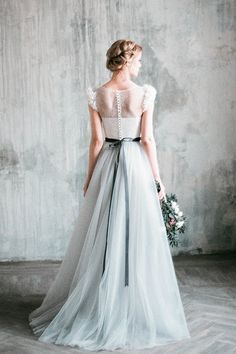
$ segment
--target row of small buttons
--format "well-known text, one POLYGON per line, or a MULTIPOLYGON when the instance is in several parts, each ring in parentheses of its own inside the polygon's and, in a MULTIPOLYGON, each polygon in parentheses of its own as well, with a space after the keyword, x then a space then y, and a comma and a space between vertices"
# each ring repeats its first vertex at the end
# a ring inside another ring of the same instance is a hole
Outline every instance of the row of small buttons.
POLYGON ((117 107, 118 113, 118 129, 119 139, 123 138, 122 137, 121 124, 121 107, 120 98, 120 94, 117 90, 116 92, 117 107))

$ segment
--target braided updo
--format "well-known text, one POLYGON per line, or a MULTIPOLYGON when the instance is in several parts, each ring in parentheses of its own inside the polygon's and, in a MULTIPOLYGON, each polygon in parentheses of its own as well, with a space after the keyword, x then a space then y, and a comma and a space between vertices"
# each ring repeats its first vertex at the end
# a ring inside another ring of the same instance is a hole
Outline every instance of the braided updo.
POLYGON ((121 70, 126 63, 132 61, 133 57, 138 51, 142 51, 142 47, 134 42, 135 41, 127 40, 116 40, 107 51, 106 56, 107 57, 106 64, 106 68, 112 72, 116 71, 121 70))

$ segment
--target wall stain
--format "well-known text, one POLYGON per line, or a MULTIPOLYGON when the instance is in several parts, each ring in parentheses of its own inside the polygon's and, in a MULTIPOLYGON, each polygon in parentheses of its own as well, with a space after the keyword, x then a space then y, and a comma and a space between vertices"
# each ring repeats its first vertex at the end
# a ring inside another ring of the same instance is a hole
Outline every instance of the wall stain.
POLYGON ((57 176, 58 174, 57 168, 53 164, 52 162, 54 153, 48 150, 46 146, 42 144, 36 144, 36 145, 27 150, 25 150, 22 157, 24 166, 24 169, 28 171, 37 171, 38 174, 42 176, 43 175, 52 175, 57 176))
POLYGON ((221 33, 223 33, 226 31, 235 31, 236 29, 236 5, 235 1, 229 2, 231 1, 222 0, 218 0, 220 1, 217 1, 216 9, 217 15, 218 24, 218 28, 221 33))
POLYGON ((231 248, 236 245, 236 241, 235 237, 236 233, 236 218, 235 220, 236 211, 236 158, 229 161, 223 160, 217 161, 209 170, 207 175, 205 174, 198 180, 199 192, 202 195, 200 200, 203 207, 200 211, 204 213, 203 220, 204 218, 203 231, 208 243, 213 249, 216 244, 219 248, 224 247, 227 245, 231 248))
POLYGON ((148 60, 147 61, 145 69, 144 76, 151 77, 152 81, 151 83, 157 90, 157 96, 156 98, 157 108, 159 112, 167 111, 171 112, 186 105, 188 97, 185 89, 180 87, 176 78, 172 75, 170 73, 163 63, 159 60, 156 53, 153 48, 149 44, 145 49, 145 58, 153 58, 152 61, 148 60))
POLYGON ((166 68, 165 68, 161 70, 160 75, 159 82, 160 80, 160 98, 159 107, 160 111, 174 111, 178 108, 185 106, 187 102, 187 95, 186 91, 182 88, 180 88, 178 83, 176 79, 169 72, 166 68))
POLYGON ((8 174, 6 175, 12 174, 16 174, 18 173, 19 159, 17 154, 13 147, 13 144, 11 143, 7 143, 0 146, 0 174, 8 174))

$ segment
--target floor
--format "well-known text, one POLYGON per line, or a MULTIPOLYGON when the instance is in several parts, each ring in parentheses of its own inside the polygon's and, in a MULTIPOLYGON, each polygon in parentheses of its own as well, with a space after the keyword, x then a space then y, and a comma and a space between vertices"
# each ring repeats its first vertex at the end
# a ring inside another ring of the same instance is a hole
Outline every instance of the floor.
MULTIPOLYGON (((173 257, 177 277, 182 300, 191 337, 191 339, 183 340, 177 343, 147 350, 125 352, 131 354, 140 353, 163 354, 161 353, 188 354, 198 354, 202 353, 211 354, 222 354, 236 353, 236 254, 231 254, 225 255, 211 255, 189 256, 173 257)), ((18 354, 85 353, 94 353, 94 352, 44 343, 38 341, 32 333, 27 321, 28 313, 40 305, 43 296, 14 296, 1 296, 0 301, 0 353, 18 354)), ((99 353, 113 353, 115 352, 101 351, 99 353)))

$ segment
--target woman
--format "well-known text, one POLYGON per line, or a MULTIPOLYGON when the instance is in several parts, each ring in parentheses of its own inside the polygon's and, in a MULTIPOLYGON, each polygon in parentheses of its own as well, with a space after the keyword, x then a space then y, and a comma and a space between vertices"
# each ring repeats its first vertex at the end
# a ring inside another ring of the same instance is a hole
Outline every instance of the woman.
POLYGON ((118 40, 108 49, 106 66, 112 73, 111 80, 96 89, 89 87, 87 93, 91 127, 91 136, 87 177, 83 187, 84 195, 76 228, 70 242, 58 273, 40 307, 29 315, 30 326, 41 341, 92 350, 139 349, 148 348, 173 342, 190 337, 185 317, 160 206, 160 199, 166 199, 165 188, 160 178, 156 154, 156 149, 153 133, 152 120, 156 90, 153 86, 146 84, 140 86, 131 81, 131 77, 137 77, 141 64, 142 47, 131 40, 118 40), (158 197, 155 180, 160 181, 161 189, 158 197), (103 140, 103 128, 106 136, 103 140))

